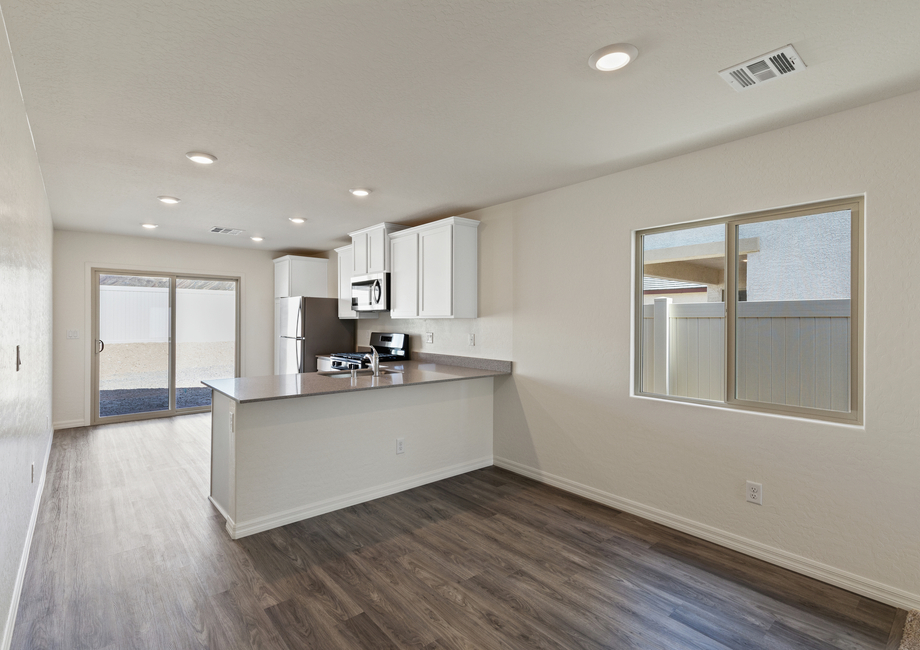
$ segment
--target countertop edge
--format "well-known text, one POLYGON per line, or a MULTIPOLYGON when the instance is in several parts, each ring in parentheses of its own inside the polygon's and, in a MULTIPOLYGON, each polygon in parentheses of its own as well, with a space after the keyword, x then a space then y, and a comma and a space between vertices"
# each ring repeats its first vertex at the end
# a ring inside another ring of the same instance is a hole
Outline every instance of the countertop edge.
MULTIPOLYGON (((423 372, 435 373, 441 375, 407 383, 391 383, 380 385, 351 385, 348 379, 323 378, 322 381, 344 382, 337 387, 329 386, 329 389, 287 394, 267 394, 243 399, 225 387, 221 387, 221 383, 246 381, 271 380, 276 381, 275 376, 212 380, 202 380, 202 384, 239 404, 253 403, 356 392, 402 387, 503 376, 511 374, 510 367, 511 362, 507 362, 508 371, 482 368, 472 368, 468 366, 455 366, 433 363, 425 358, 408 362, 414 365, 434 365, 434 368, 423 369, 416 367, 405 369, 404 373, 423 372), (451 377, 451 370, 458 373, 451 377), (468 374, 471 370, 478 371, 474 374, 468 374)), ((392 367, 398 367, 405 364, 386 364, 392 367)), ((307 376, 315 374, 306 372, 307 376)))

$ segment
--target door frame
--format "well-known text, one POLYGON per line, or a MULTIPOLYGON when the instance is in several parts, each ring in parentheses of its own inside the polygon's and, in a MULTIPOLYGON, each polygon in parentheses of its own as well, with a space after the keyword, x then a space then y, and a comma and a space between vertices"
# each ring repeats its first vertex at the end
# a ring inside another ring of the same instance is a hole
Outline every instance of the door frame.
POLYGON ((176 409, 176 307, 177 281, 181 279, 196 280, 215 280, 235 283, 235 314, 234 377, 240 377, 241 357, 240 327, 241 323, 241 277, 209 274, 118 269, 99 267, 90 268, 91 286, 91 327, 92 335, 90 339, 91 373, 91 425, 95 425, 142 420, 205 412, 210 412, 210 406, 176 409), (100 397, 99 392, 99 352, 97 351, 99 338, 99 279, 100 275, 122 275, 144 277, 166 278, 170 280, 169 299, 168 370, 168 384, 169 406, 167 410, 155 411, 104 417, 99 416, 100 397))

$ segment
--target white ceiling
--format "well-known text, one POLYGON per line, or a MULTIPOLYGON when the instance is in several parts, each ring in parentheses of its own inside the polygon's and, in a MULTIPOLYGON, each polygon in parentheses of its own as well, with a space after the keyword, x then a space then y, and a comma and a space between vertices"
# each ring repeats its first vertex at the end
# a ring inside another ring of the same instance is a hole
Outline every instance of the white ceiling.
POLYGON ((462 213, 918 89, 920 85, 920 2, 909 0, 692 1, 688 0, 173 0, 0 0, 57 228, 105 232, 278 250, 325 250, 344 243, 347 231, 383 221, 411 223, 462 213), (791 42, 809 68, 798 74, 736 94, 716 72, 791 42), (589 69, 586 59, 597 47, 626 41, 639 47, 639 59, 621 71, 603 74, 589 69), (190 149, 212 152, 220 161, 209 167, 194 165, 183 156, 190 149), (212 225, 246 229, 240 237, 210 234, 212 225), (346 190, 362 185, 375 190, 367 199, 355 199, 346 190), (179 206, 162 205, 156 195, 180 196, 179 206), (142 231, 140 222, 160 223, 156 231, 142 231), (294 215, 308 219, 298 227, 287 220, 294 215), (247 236, 262 235, 266 241, 255 245, 247 236))

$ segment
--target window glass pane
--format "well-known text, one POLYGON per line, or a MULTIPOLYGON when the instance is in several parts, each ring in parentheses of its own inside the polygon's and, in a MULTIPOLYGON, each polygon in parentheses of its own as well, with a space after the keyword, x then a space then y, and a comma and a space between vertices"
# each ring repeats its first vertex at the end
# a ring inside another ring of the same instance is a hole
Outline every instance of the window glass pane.
POLYGON ((740 224, 737 228, 737 272, 736 369, 735 394, 738 399, 846 412, 850 410, 850 382, 851 212, 843 211, 740 224))
POLYGON ((99 418, 169 410, 169 302, 170 278, 104 274, 99 276, 98 328, 101 344, 97 345, 98 363, 99 418))
POLYGON ((204 279, 181 278, 177 280, 176 303, 176 409, 211 406, 211 389, 201 385, 201 381, 207 379, 233 378, 235 373, 236 329, 236 282, 204 279))
POLYGON ((642 281, 643 323, 641 338, 641 392, 719 401, 724 400, 724 353, 725 225, 718 224, 643 235, 641 241, 644 269, 642 281))

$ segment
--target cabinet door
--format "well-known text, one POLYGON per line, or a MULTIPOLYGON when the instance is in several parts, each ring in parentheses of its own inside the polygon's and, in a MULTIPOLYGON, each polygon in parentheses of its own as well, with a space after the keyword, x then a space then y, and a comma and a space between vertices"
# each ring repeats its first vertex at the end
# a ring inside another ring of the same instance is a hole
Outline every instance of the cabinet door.
POLYGON ((323 297, 328 297, 328 287, 327 276, 328 260, 316 258, 292 258, 290 262, 290 283, 288 296, 323 297))
POLYGON ((274 272, 274 297, 290 297, 290 273, 291 265, 290 260, 275 261, 274 272))
POLYGON ((388 267, 387 262, 388 253, 386 249, 388 244, 386 232, 384 228, 378 228, 367 232, 368 258, 368 273, 378 273, 386 271, 388 267))
POLYGON ((355 318, 357 314, 351 308, 351 274, 353 267, 353 248, 349 247, 338 251, 338 314, 340 319, 355 318))
POLYGON ((368 272, 368 233, 361 233, 353 237, 353 259, 352 276, 366 275, 368 272))
POLYGON ((419 232, 419 315, 423 317, 452 317, 452 226, 448 225, 419 232))
POLYGON ((273 355, 273 374, 278 375, 279 371, 280 347, 279 347, 281 332, 280 314, 281 306, 280 308, 281 302, 280 298, 276 297, 274 303, 274 326, 273 355))
POLYGON ((390 241, 391 285, 391 310, 390 317, 395 318, 413 318, 418 317, 418 235, 414 233, 411 235, 395 238, 390 241))

